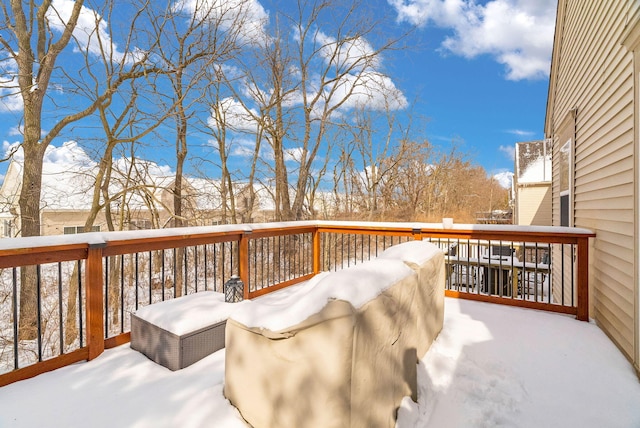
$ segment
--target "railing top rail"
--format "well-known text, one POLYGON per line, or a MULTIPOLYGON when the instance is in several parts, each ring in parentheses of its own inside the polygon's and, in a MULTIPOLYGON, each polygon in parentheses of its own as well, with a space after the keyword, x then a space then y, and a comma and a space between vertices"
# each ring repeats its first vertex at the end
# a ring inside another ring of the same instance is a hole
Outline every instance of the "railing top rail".
POLYGON ((553 232, 547 231, 542 231, 536 232, 528 230, 524 231, 512 230, 508 230, 466 229, 458 228, 456 229, 422 229, 421 233, 426 236, 455 239, 463 239, 503 241, 528 242, 557 243, 562 243, 566 244, 577 243, 579 239, 587 239, 591 237, 595 237, 595 234, 589 233, 573 233, 566 231, 553 232))
POLYGON ((212 236, 236 235, 252 231, 245 225, 222 225, 220 226, 210 226, 175 228, 106 232, 92 232, 69 235, 62 235, 10 238, 0 239, 0 255, 8 252, 15 253, 20 250, 42 248, 48 251, 56 247, 82 247, 122 245, 124 243, 133 243, 141 241, 149 241, 168 240, 175 241, 193 238, 212 236))
POLYGON ((43 248, 59 246, 76 246, 83 247, 108 244, 112 245, 117 242, 140 240, 164 239, 168 238, 181 239, 185 237, 198 236, 246 233, 257 231, 272 231, 303 227, 317 227, 318 221, 292 221, 290 222, 281 222, 204 226, 126 231, 102 232, 92 232, 76 234, 9 238, 0 239, 0 251, 13 250, 29 248, 43 248))
POLYGON ((268 235, 279 232, 284 233, 319 229, 323 230, 404 233, 420 233, 432 236, 459 238, 521 239, 525 235, 542 241, 553 238, 555 243, 560 238, 572 239, 596 236, 591 230, 578 228, 533 226, 454 224, 452 228, 444 229, 440 223, 409 223, 330 221, 293 221, 252 224, 241 224, 127 231, 111 232, 94 232, 71 235, 63 235, 0 239, 0 257, 62 250, 66 251, 84 249, 95 246, 120 247, 143 244, 152 245, 161 242, 176 244, 217 238, 225 240, 237 239, 237 235, 252 233, 259 235, 268 235))
POLYGON ((529 226, 507 225, 475 224, 454 224, 450 229, 444 229, 441 223, 429 223, 409 222, 405 223, 395 222, 364 222, 342 221, 317 221, 317 226, 323 228, 342 229, 389 230, 405 231, 420 230, 424 233, 459 234, 477 233, 481 232, 486 233, 509 234, 527 234, 557 236, 564 236, 595 237, 595 234, 590 230, 582 228, 551 226, 529 226))

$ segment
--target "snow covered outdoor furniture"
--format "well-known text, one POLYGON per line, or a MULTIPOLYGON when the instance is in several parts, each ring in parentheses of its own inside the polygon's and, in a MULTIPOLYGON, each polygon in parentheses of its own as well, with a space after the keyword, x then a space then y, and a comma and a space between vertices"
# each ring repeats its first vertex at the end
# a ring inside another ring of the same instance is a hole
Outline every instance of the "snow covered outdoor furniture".
POLYGON ((131 348, 142 353, 152 360, 174 371, 188 366, 210 354, 224 347, 226 320, 231 312, 242 303, 225 303, 224 294, 210 291, 206 291, 150 305, 139 309, 131 315, 131 348))
POLYGON ((377 259, 336 272, 319 274, 304 285, 282 290, 249 302, 230 316, 226 326, 225 395, 252 427, 394 427, 398 408, 405 395, 417 400, 417 348, 426 350, 442 327, 441 308, 427 308, 427 304, 437 306, 444 296, 444 262, 441 251, 431 244, 424 242, 419 244, 408 243, 412 251, 422 251, 423 256, 414 255, 412 262, 408 253, 397 249, 377 259), (421 290, 422 286, 439 288, 434 290, 421 290), (433 309, 437 314, 420 314, 433 309), (430 281, 432 275, 443 278, 430 281), (428 344, 417 343, 427 339, 428 344))
POLYGON ((411 241, 390 247, 378 256, 378 260, 383 259, 399 259, 417 272, 418 276, 418 286, 416 296, 416 313, 417 329, 416 346, 419 359, 424 356, 441 330, 444 322, 444 293, 446 278, 446 267, 444 261, 444 253, 436 246, 425 241, 411 241))

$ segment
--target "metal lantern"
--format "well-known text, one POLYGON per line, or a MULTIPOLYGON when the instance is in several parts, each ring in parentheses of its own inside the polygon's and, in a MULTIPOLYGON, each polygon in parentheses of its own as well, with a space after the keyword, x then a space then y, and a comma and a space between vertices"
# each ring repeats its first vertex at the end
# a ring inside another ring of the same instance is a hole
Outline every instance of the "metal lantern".
POLYGON ((224 283, 224 289, 225 301, 229 303, 239 302, 243 300, 244 285, 241 279, 237 275, 233 275, 228 281, 224 283))

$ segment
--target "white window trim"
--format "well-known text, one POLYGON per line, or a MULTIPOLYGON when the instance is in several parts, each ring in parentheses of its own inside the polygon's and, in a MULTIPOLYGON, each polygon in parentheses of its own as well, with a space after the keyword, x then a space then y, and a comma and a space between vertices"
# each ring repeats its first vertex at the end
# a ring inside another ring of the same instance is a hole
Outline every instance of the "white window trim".
MULTIPOLYGON (((84 226, 64 226, 63 229, 63 234, 77 234, 84 233, 84 226)), ((91 229, 92 232, 97 232, 101 231, 101 227, 98 225, 94 225, 91 229)))
MULTIPOLYGON (((574 214, 573 210, 574 188, 573 182, 574 172, 574 160, 573 139, 569 138, 560 148, 561 154, 566 149, 568 153, 568 167, 567 182, 568 188, 563 190, 561 189, 559 193, 560 199, 564 196, 568 196, 568 219, 567 226, 572 227, 574 226, 574 214)), ((560 222, 562 225, 562 211, 560 214, 560 222)), ((562 162, 559 168, 563 168, 562 162)))

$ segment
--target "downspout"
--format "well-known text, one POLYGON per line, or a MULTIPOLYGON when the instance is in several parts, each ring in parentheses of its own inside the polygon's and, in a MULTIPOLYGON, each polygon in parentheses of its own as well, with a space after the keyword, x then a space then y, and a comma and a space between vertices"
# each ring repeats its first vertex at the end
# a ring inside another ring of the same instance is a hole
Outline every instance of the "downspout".
POLYGON ((633 327, 634 335, 634 348, 633 363, 636 373, 640 379, 640 266, 640 225, 640 199, 639 195, 640 189, 639 183, 640 177, 640 129, 640 6, 635 2, 629 2, 629 8, 625 16, 625 29, 622 35, 620 42, 632 56, 633 62, 633 96, 634 112, 633 133, 634 145, 633 143, 634 169, 634 223, 633 232, 634 240, 633 305, 634 323, 633 327))
POLYGON ((554 166, 552 161, 558 157, 555 151, 556 146, 555 141, 556 128, 555 105, 557 97, 557 79, 559 72, 564 33, 566 10, 566 0, 557 0, 556 21, 554 36, 554 43, 550 73, 550 82, 547 101, 547 115, 545 121, 545 139, 551 139, 552 143, 551 149, 552 159, 551 171, 552 185, 552 225, 554 224, 555 212, 558 208, 559 200, 556 203, 556 195, 554 195, 553 174, 554 166))
POLYGON ((634 367, 639 378, 640 378, 640 278, 640 247, 639 238, 640 228, 638 224, 640 220, 640 202, 638 194, 640 190, 638 183, 640 179, 640 162, 638 158, 639 153, 640 135, 640 58, 638 58, 639 52, 635 51, 633 57, 633 65, 634 77, 633 81, 634 93, 634 136, 633 155, 635 160, 634 171, 634 238, 634 324, 634 347, 635 351, 634 360, 634 367))
POLYGON ((576 227, 575 202, 575 189, 576 191, 575 182, 576 159, 577 143, 577 136, 578 132, 577 129, 578 107, 576 106, 570 110, 573 120, 573 132, 571 148, 571 154, 570 183, 570 195, 571 218, 570 227, 576 227))
POLYGON ((638 224, 640 220, 640 202, 639 198, 640 162, 638 158, 640 152, 639 148, 640 140, 640 65, 639 50, 633 51, 633 64, 634 112, 634 118, 633 133, 634 137, 633 154, 635 160, 634 171, 634 238, 634 333, 634 351, 633 362, 636 373, 640 379, 640 278, 640 242, 640 228, 638 224))

